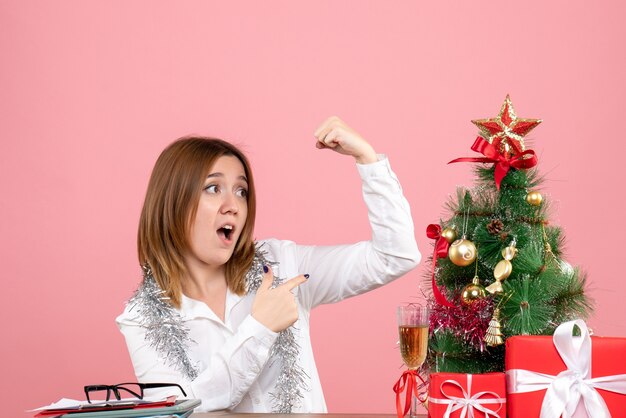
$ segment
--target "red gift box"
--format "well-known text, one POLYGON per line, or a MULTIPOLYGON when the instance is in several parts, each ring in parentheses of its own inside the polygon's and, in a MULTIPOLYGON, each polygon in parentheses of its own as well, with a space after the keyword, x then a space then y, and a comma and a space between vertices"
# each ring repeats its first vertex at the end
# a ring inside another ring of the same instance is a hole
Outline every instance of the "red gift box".
POLYGON ((428 408, 428 414, 430 418, 447 418, 468 417, 481 418, 485 417, 492 418, 506 418, 506 406, 505 373, 472 374, 452 373, 431 373, 430 378, 428 408))
POLYGON ((515 336, 507 339, 505 363, 507 378, 507 397, 508 413, 510 418, 539 418, 544 407, 545 417, 558 418, 566 410, 574 417, 626 417, 626 342, 626 338, 590 337, 583 320, 567 322, 558 327, 554 336, 515 336), (573 337, 572 332, 575 323, 581 330, 581 336, 573 337))

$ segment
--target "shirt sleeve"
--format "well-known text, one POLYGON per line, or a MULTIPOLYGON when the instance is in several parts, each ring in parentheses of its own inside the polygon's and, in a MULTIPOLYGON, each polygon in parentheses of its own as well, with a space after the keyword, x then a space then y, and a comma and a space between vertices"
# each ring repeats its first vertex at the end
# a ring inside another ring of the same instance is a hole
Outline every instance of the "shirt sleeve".
MULTIPOLYGON (((202 401, 198 411, 213 411, 233 408, 240 402, 260 373, 269 358, 270 349, 278 335, 261 324, 250 315, 246 317, 233 335, 224 342, 220 349, 201 361, 206 365, 193 382, 186 378, 183 374, 167 363, 145 339, 146 331, 137 320, 128 319, 127 311, 117 318, 117 323, 126 341, 138 382, 156 382, 179 383, 184 389, 188 398, 196 398, 202 401)), ((152 390, 148 395, 153 396, 182 395, 178 389, 165 388, 152 390)))
POLYGON ((413 223, 408 202, 403 195, 401 186, 386 157, 379 155, 379 161, 366 165, 356 164, 362 180, 362 190, 365 203, 367 207, 372 236, 371 240, 349 245, 325 246, 306 246, 296 245, 295 251, 298 262, 298 270, 303 273, 309 273, 310 277, 305 286, 299 286, 300 302, 311 308, 324 303, 333 303, 352 296, 360 294, 381 286, 401 276, 411 270, 419 263, 421 256, 415 240, 413 223))

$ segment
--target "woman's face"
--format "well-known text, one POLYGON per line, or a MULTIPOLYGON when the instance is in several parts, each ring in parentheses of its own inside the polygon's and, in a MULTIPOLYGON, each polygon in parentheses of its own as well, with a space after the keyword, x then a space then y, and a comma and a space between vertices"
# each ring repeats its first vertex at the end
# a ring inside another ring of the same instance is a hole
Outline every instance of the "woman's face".
POLYGON ((231 257, 247 218, 247 201, 248 185, 244 168, 239 159, 233 156, 222 156, 215 163, 205 180, 195 218, 191 223, 190 236, 191 253, 186 256, 187 262, 215 267, 225 264, 231 257))

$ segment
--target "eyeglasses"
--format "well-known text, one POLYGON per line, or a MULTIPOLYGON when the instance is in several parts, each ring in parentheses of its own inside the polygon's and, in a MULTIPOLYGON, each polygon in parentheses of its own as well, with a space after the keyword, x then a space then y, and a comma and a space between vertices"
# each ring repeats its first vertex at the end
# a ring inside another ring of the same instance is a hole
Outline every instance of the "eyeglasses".
POLYGON ((90 393, 102 391, 106 391, 106 401, 109 401, 112 392, 116 399, 117 400, 121 400, 120 392, 123 391, 139 399, 143 399, 144 395, 144 389, 148 389, 168 387, 178 387, 185 397, 187 396, 184 390, 179 384, 171 383, 122 383, 115 385, 92 385, 84 386, 84 391, 88 402, 91 403, 90 397, 90 393))

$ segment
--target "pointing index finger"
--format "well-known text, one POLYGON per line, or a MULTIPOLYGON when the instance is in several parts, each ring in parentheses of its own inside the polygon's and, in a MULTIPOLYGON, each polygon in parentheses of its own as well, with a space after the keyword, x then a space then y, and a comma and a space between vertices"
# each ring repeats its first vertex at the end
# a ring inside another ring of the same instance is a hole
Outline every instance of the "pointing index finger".
POLYGON ((287 281, 280 285, 280 287, 284 287, 288 290, 290 291, 294 289, 294 288, 307 281, 308 279, 308 274, 306 275, 300 275, 293 278, 287 281))

